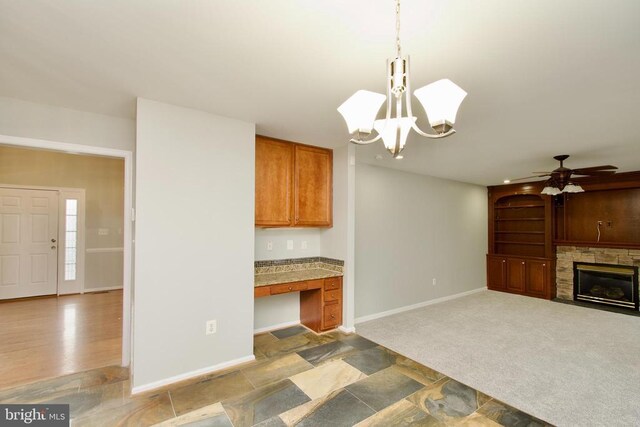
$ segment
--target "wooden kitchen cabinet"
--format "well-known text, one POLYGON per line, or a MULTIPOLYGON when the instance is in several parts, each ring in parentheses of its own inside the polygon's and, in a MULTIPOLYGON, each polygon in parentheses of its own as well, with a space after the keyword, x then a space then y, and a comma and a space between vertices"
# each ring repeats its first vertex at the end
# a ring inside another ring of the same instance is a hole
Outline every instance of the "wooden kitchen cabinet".
POLYGON ((260 227, 332 227, 332 176, 333 154, 332 150, 289 142, 256 135, 255 180, 255 226, 260 227))
POLYGON ((292 217, 293 207, 294 157, 294 146, 287 142, 256 136, 255 157, 255 226, 281 227, 293 225, 292 217))
POLYGON ((332 226, 332 150, 295 144, 294 181, 294 209, 295 213, 294 226, 332 226))

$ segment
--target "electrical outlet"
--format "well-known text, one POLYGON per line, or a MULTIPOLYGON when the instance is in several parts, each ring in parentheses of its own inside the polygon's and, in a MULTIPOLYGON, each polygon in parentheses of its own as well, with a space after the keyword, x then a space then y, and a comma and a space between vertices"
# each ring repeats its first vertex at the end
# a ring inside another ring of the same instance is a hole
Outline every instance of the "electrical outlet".
POLYGON ((294 248, 294 244, 293 240, 287 240, 287 250, 293 250, 294 248))
POLYGON ((215 334, 217 331, 217 320, 213 319, 215 320, 210 320, 206 322, 206 335, 208 335, 215 334))
POLYGON ((435 286, 436 286, 436 278, 433 278, 432 281, 432 285, 435 286))
POLYGON ((272 241, 268 241, 267 244, 267 249, 268 251, 272 251, 273 249, 273 243, 272 241))
POLYGON ((305 240, 304 239, 301 243, 301 249, 305 250, 306 248, 307 250, 307 241, 305 240))

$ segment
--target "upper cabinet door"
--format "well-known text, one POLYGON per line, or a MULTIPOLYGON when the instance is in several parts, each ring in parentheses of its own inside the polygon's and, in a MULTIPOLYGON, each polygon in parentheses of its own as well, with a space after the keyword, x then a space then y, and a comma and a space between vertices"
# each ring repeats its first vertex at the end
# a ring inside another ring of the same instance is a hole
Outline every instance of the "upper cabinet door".
POLYGON ((295 214, 294 225, 305 226, 315 226, 328 227, 332 226, 332 150, 300 145, 295 145, 295 161, 294 198, 295 202, 294 209, 295 214))
POLYGON ((292 225, 293 193, 294 146, 287 142, 256 136, 255 159, 255 226, 271 226, 275 227, 292 225))

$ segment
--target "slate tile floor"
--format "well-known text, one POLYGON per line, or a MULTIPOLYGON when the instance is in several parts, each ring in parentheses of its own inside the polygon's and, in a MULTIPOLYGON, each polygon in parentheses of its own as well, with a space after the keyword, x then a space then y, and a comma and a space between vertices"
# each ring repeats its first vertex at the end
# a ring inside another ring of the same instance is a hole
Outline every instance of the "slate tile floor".
POLYGON ((194 427, 299 426, 521 426, 535 427, 547 424, 442 374, 354 334, 348 335, 339 332, 317 335, 303 327, 294 327, 258 335, 254 339, 255 362, 179 383, 141 395, 130 396, 128 370, 116 367, 99 369, 0 391, 0 403, 70 403, 73 426, 173 426, 186 425, 194 427))

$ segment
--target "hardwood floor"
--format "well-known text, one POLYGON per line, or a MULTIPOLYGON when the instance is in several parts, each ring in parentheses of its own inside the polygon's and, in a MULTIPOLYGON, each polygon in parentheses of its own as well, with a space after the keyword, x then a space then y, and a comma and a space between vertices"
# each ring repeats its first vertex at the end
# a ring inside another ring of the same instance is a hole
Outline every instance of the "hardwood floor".
POLYGON ((121 363, 122 323, 122 291, 109 291, 111 292, 0 302, 0 389, 11 387, 44 379, 121 363))

